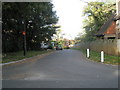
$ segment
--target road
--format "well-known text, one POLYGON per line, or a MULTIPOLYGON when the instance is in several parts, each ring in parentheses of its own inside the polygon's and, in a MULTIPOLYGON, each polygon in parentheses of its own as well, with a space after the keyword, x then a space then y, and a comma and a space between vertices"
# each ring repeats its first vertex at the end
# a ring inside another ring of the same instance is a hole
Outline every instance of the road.
POLYGON ((27 62, 27 63, 4 66, 3 69, 3 88, 117 88, 118 86, 118 68, 117 66, 107 65, 91 61, 86 59, 84 55, 79 51, 75 50, 71 50, 69 49, 67 50, 55 51, 55 52, 51 54, 33 62, 27 62))

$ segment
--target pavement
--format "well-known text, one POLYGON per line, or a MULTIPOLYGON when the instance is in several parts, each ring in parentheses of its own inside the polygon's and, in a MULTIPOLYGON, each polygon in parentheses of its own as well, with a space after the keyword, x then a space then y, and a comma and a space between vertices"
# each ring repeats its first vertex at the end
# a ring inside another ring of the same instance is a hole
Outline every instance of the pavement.
POLYGON ((59 50, 44 57, 36 60, 32 62, 22 63, 18 64, 6 65, 2 67, 3 81, 2 86, 3 84, 3 88, 118 88, 118 66, 107 65, 95 62, 93 62, 87 59, 86 58, 80 51, 68 49, 69 50, 59 50))

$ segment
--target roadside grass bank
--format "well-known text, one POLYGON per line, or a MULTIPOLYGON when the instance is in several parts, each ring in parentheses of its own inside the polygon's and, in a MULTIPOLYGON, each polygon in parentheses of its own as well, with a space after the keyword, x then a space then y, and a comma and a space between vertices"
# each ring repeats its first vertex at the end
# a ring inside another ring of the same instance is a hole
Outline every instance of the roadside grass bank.
POLYGON ((54 51, 52 50, 49 51, 45 50, 43 51, 30 51, 26 52, 26 56, 23 55, 24 52, 23 51, 15 52, 10 53, 2 54, 2 62, 0 63, 6 63, 10 62, 17 61, 28 58, 39 55, 47 53, 54 51))
MULTIPOLYGON (((104 63, 107 64, 120 65, 120 57, 119 56, 115 56, 104 54, 104 63)), ((101 56, 100 52, 98 52, 90 50, 90 58, 88 59, 98 62, 102 62, 100 60, 101 56)), ((80 50, 85 56, 86 54, 86 50, 85 49, 77 48, 71 48, 75 50, 80 50)))

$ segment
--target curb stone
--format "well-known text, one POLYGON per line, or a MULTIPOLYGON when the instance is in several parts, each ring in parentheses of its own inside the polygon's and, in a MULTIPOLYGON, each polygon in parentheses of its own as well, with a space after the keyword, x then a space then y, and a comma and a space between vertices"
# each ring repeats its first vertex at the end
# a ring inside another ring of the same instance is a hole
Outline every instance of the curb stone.
POLYGON ((20 60, 16 61, 14 61, 6 63, 1 63, 0 66, 2 66, 12 64, 21 62, 31 59, 35 58, 39 56, 43 56, 48 55, 54 52, 53 50, 52 52, 44 53, 45 54, 38 55, 31 57, 20 60))

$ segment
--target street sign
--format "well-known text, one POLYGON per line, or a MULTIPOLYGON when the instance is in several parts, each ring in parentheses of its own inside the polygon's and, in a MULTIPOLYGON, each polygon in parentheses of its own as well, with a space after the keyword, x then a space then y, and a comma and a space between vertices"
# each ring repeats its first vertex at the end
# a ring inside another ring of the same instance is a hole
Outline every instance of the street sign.
POLYGON ((24 35, 26 35, 26 32, 24 31, 21 33, 24 35))

